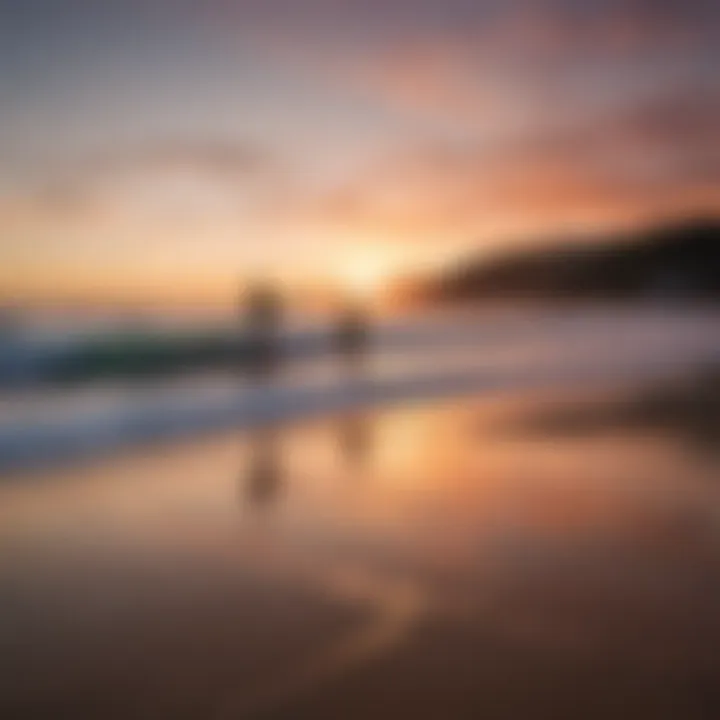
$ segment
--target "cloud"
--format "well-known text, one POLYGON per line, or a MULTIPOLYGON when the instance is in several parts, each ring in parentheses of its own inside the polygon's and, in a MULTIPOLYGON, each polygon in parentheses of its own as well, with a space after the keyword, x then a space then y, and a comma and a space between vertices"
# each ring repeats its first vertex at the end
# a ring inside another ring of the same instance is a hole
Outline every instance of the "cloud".
POLYGON ((480 141, 451 144, 439 142, 401 152, 376 165, 362 177, 317 201, 316 215, 340 226, 362 228, 370 235, 393 235, 416 241, 498 236, 510 232, 543 233, 569 225, 617 224, 655 215, 711 211, 720 201, 720 104, 699 88, 694 92, 673 93, 657 96, 610 115, 593 117, 592 121, 551 128, 537 128, 520 137, 492 145, 480 141))
POLYGON ((180 139, 176 138, 132 148, 125 152, 115 152, 94 158, 87 164, 87 172, 102 174, 136 172, 151 170, 169 171, 187 170, 204 174, 227 177, 242 177, 267 171, 276 161, 265 149, 252 144, 213 138, 205 139, 180 139))
POLYGON ((317 52, 316 67, 336 76, 336 80, 396 110, 459 123, 467 130, 474 127, 496 133, 499 125, 510 126, 554 121, 560 115, 581 117, 614 105, 632 102, 637 97, 669 86, 680 86, 701 76, 712 81, 720 56, 720 5, 702 0, 683 2, 639 0, 542 0, 538 2, 500 3, 476 3, 477 13, 460 14, 467 3, 455 2, 443 3, 447 20, 430 26, 419 22, 387 32, 369 45, 349 46, 336 55, 332 45, 327 55, 317 52), (461 17, 462 23, 448 23, 447 18, 461 17))
POLYGON ((31 182, 11 195, 4 203, 5 208, 13 207, 13 218, 33 216, 51 221, 82 221, 97 218, 113 211, 128 209, 128 204, 137 206, 136 198, 142 199, 146 207, 152 206, 153 201, 167 205, 175 194, 186 211, 198 200, 201 210, 205 202, 247 205, 241 200, 251 194, 256 202, 282 175, 280 164, 275 156, 255 144, 207 138, 203 139, 172 139, 76 158, 42 174, 41 178, 31 182))
POLYGON ((132 273, 183 265, 193 269, 213 265, 221 273, 239 265, 243 245, 247 256, 253 250, 243 238, 260 234, 257 228, 276 210, 285 192, 285 172, 276 157, 255 144, 206 139, 198 140, 170 140, 87 157, 30 181, 5 188, 0 197, 0 222, 3 227, 2 249, 8 268, 46 268, 51 278, 51 269, 77 265, 95 265, 100 268, 129 267, 132 273))

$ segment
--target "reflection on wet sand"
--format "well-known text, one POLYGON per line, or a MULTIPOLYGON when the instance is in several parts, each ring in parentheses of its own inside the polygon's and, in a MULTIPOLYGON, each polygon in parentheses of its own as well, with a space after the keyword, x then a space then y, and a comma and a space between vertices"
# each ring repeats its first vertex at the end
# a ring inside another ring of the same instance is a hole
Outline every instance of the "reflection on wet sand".
POLYGON ((606 394, 542 407, 513 419, 508 424, 510 430, 553 438, 579 437, 610 432, 657 432, 680 439, 690 448, 707 456, 716 456, 720 448, 720 368, 713 367, 695 375, 654 384, 639 390, 635 388, 618 393, 606 394))
POLYGON ((370 420, 364 415, 352 414, 338 420, 338 431, 339 445, 342 455, 349 467, 358 470, 363 468, 369 460, 372 450, 372 431, 370 420))
MULTIPOLYGON (((241 478, 242 497, 252 507, 270 507, 280 499, 286 484, 285 470, 283 466, 283 434, 288 431, 279 426, 265 426, 249 432, 246 439, 247 451, 241 478)), ((348 474, 356 474, 361 471, 366 471, 372 451, 372 437, 370 418, 362 414, 351 414, 345 417, 340 417, 333 421, 337 446, 348 474)))
POLYGON ((217 706, 217 712, 212 716, 218 720, 236 720, 244 718, 268 717, 275 713, 292 712, 292 708, 347 674, 377 659, 403 642, 418 624, 426 610, 424 597, 419 587, 411 581, 401 578, 376 577, 372 574, 363 575, 341 568, 329 570, 315 579, 327 594, 342 603, 358 603, 367 609, 367 619, 353 625, 327 645, 320 644, 318 648, 303 658, 302 664, 291 668, 289 672, 278 673, 255 687, 232 692, 217 706))
POLYGON ((538 413, 556 400, 524 398, 473 401, 338 419, 261 430, 239 440, 236 433, 124 458, 0 485, 0 716, 14 720, 108 720, 238 718, 302 719, 547 720, 700 720, 717 717, 720 578, 717 483, 705 482, 703 467, 663 438, 621 434, 574 437, 492 433, 511 412, 538 413), (254 510, 283 504, 271 522, 238 522, 238 443, 247 458, 241 481, 242 502, 254 510), (360 465, 369 482, 350 482, 360 465))
POLYGON ((279 432, 271 426, 252 431, 249 440, 249 449, 250 455, 246 474, 244 479, 246 488, 245 498, 253 506, 268 506, 273 504, 278 498, 282 489, 283 481, 279 443, 279 432))

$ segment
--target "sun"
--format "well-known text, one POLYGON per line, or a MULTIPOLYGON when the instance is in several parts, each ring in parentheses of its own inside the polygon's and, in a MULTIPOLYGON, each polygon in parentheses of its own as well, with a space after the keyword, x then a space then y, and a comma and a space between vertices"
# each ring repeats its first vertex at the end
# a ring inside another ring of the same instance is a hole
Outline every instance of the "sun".
POLYGON ((344 290, 359 299, 368 300, 377 296, 384 288, 395 273, 395 267, 389 258, 373 254, 359 254, 347 259, 337 273, 340 282, 344 290))

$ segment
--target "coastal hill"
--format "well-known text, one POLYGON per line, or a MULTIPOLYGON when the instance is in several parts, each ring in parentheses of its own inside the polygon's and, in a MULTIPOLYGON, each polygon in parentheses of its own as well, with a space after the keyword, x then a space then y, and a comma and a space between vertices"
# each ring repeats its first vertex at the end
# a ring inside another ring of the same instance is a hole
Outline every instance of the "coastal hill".
POLYGON ((442 274, 422 280, 416 287, 416 300, 438 303, 479 300, 517 299, 558 301, 591 300, 687 299, 720 300, 720 218, 688 220, 649 228, 629 234, 607 236, 581 246, 563 242, 547 245, 541 249, 501 256, 492 260, 467 258, 442 274))

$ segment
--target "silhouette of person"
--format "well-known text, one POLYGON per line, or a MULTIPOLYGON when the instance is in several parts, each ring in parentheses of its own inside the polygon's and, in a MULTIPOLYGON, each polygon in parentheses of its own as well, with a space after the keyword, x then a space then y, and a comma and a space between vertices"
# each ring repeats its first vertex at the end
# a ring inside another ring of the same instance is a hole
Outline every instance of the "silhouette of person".
POLYGON ((255 506, 267 506, 271 504, 277 499, 282 488, 282 472, 279 455, 276 430, 270 428, 261 428, 251 437, 250 458, 245 478, 245 496, 249 503, 255 506))
POLYGON ((343 357, 348 365, 356 366, 365 356, 368 348, 369 340, 369 321, 367 316, 358 305, 347 305, 341 314, 338 321, 335 334, 335 344, 337 352, 343 357))
POLYGON ((247 341, 246 350, 246 365, 253 376, 268 376, 276 370, 280 355, 279 333, 282 320, 282 303, 279 295, 272 286, 266 283, 259 283, 250 287, 243 299, 242 311, 247 341))

